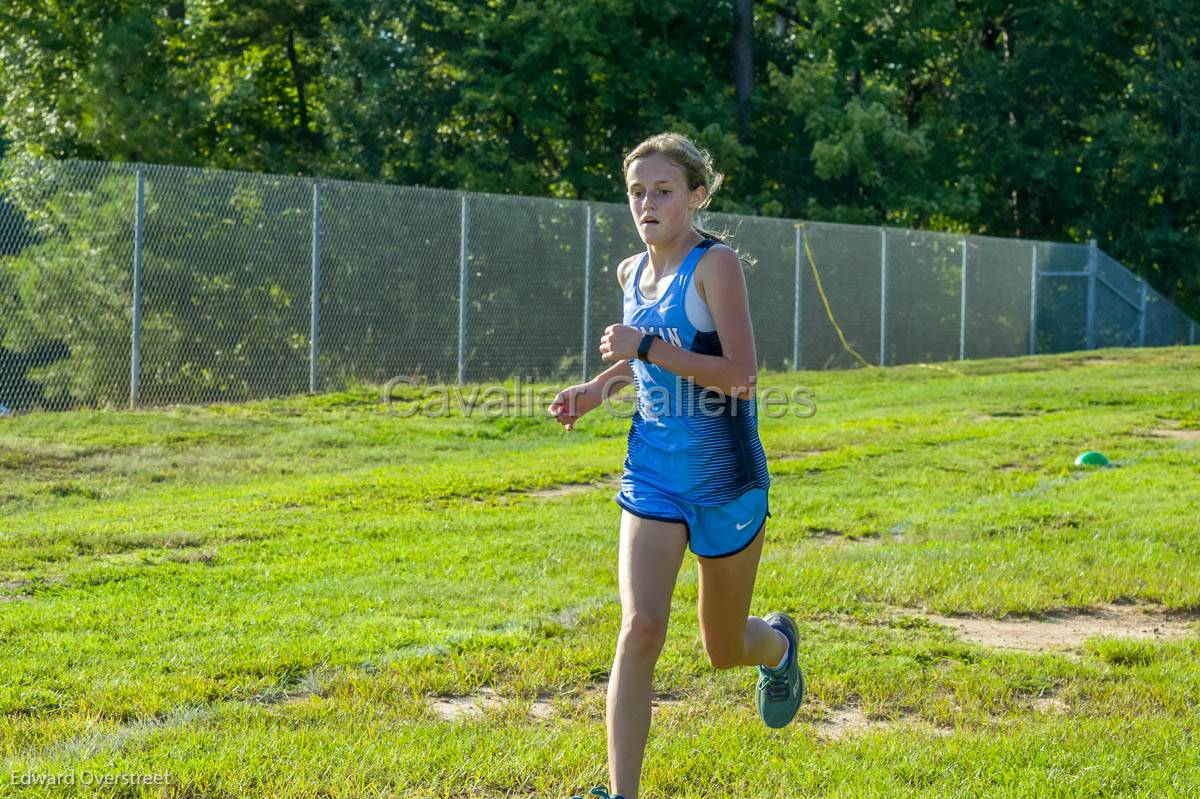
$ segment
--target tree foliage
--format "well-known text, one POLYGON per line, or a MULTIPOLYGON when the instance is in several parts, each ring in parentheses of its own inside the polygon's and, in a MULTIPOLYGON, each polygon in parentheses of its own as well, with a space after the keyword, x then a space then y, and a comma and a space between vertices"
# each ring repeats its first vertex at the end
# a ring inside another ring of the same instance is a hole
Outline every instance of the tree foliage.
POLYGON ((739 129, 735 86, 735 1, 493 0, 486 2, 347 0, 67 0, 51 3, 8 0, 0 11, 0 134, 10 150, 62 157, 180 164, 571 198, 616 199, 622 190, 618 167, 624 151, 646 134, 670 127, 695 135, 729 177, 715 209, 1077 241, 1093 238, 1194 314, 1200 312, 1200 127, 1194 89, 1200 80, 1200 5, 1178 0, 1076 2, 1072 0, 761 0, 754 4, 753 77, 745 127, 739 129))

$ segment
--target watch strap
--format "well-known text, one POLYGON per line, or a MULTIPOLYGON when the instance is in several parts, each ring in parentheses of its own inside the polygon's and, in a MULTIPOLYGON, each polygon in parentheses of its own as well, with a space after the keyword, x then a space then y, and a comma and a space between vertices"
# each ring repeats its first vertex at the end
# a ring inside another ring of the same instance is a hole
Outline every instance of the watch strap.
POLYGON ((655 339, 660 338, 656 335, 651 333, 645 333, 639 345, 637 352, 638 359, 643 361, 649 363, 648 355, 650 347, 655 339))

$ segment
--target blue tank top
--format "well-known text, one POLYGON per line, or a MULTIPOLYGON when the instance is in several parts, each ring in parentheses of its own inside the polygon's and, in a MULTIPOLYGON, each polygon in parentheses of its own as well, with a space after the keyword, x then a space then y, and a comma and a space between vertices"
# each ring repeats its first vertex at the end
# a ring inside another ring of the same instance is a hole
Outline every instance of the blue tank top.
MULTIPOLYGON (((707 389, 652 363, 631 359, 638 400, 629 431, 625 479, 644 481, 684 501, 707 506, 725 505, 749 489, 770 487, 766 458, 759 438, 756 398, 734 399, 712 389, 707 389)), ((643 254, 634 273, 626 279, 623 324, 657 335, 672 345, 705 355, 723 354, 717 331, 698 330, 685 309, 698 260, 717 242, 706 238, 688 253, 674 277, 655 302, 643 300, 638 285, 649 254, 643 254)))

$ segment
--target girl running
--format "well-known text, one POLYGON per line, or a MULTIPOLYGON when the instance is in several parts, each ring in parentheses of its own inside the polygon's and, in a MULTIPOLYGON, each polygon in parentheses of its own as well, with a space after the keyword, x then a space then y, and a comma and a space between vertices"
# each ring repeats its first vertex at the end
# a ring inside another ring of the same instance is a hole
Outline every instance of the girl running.
MULTIPOLYGON (((607 694, 608 761, 613 799, 636 799, 651 717, 651 687, 654 667, 665 641, 673 590, 686 547, 696 554, 699 566, 699 619, 704 647, 714 668, 758 666, 757 710, 768 727, 783 727, 791 721, 804 695, 804 682, 796 661, 797 627, 786 613, 773 613, 764 618, 748 615, 768 511, 769 474, 758 434, 755 396, 756 358, 745 280, 737 253, 695 223, 694 214, 707 205, 723 178, 712 170, 711 158, 682 136, 666 132, 643 141, 626 156, 623 164, 630 211, 646 250, 623 261, 616 272, 624 294, 623 323, 607 327, 599 345, 602 360, 613 365, 591 381, 560 391, 549 410, 566 429, 630 381, 636 385, 637 405, 628 436, 628 453, 616 502, 622 508, 618 568, 622 621, 607 694)), ((607 788, 597 787, 589 795, 609 798, 607 788)))

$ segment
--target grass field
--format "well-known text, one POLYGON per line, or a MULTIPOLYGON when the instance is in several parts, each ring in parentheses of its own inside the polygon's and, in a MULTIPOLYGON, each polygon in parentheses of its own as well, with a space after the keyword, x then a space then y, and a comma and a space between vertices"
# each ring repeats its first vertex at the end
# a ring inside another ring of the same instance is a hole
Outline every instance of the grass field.
MULTIPOLYGON (((619 623, 615 570, 618 510, 611 500, 628 421, 595 415, 568 434, 543 417, 402 418, 387 412, 374 389, 228 406, 30 415, 0 421, 0 795, 259 797, 565 797, 605 781, 604 689, 619 623), (84 785, 83 781, 169 773, 166 786, 84 785)), ((690 553, 679 578, 670 633, 656 676, 657 703, 642 785, 646 797, 1195 797, 1200 787, 1200 348, 1173 348, 867 370, 763 375, 762 385, 813 387, 817 415, 761 420, 773 477, 772 510, 753 611, 787 610, 799 620, 810 695, 795 724, 779 732, 764 728, 753 709, 753 669, 713 671, 701 647, 696 617, 696 565, 690 553), (1046 628, 1078 621, 1086 639, 1074 645, 977 643, 951 624, 958 618, 1001 618, 1046 628), (1140 639, 1086 635, 1088 622, 1135 617, 1160 629, 1140 639), (1106 452, 1114 468, 1079 470, 1071 462, 1085 448, 1106 452)))

